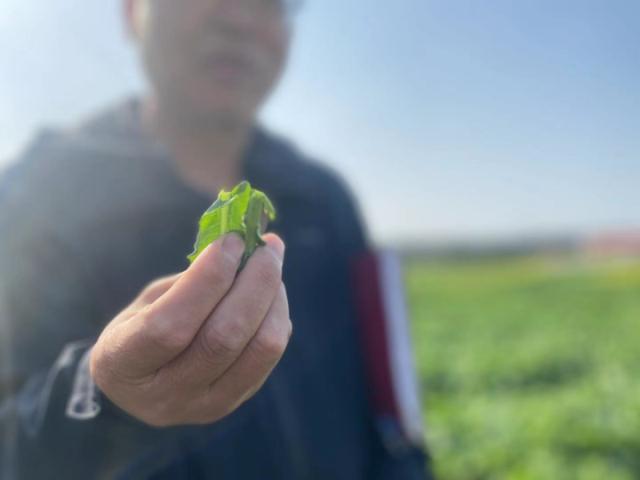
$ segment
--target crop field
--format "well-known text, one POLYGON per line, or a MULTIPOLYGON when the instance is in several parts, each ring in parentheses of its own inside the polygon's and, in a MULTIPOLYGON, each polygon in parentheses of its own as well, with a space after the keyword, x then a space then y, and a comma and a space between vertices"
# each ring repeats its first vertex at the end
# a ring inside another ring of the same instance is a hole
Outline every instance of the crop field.
POLYGON ((531 257, 484 260, 446 261, 407 259, 406 273, 417 366, 420 377, 428 442, 439 480, 507 479, 528 480, 640 480, 640 263, 628 261, 587 261, 576 258, 531 257))

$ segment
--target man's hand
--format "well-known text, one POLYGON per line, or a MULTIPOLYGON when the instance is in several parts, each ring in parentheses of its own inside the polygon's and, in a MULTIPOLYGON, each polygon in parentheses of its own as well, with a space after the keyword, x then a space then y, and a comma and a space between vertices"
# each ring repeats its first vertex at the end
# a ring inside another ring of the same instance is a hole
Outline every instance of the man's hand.
POLYGON ((166 426, 211 423, 232 412, 259 389, 284 352, 292 331, 285 288, 281 280, 284 244, 275 234, 264 235, 267 245, 255 251, 243 270, 235 277, 245 248, 239 236, 231 233, 211 244, 186 271, 177 275, 160 279, 147 286, 136 299, 105 328, 91 352, 91 374, 99 388, 118 406, 133 416, 152 426, 166 426))

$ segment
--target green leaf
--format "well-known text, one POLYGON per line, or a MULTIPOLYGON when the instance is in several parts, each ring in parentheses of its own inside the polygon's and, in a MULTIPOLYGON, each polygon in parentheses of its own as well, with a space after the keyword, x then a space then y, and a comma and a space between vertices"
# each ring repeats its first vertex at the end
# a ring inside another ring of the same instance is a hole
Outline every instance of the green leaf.
POLYGON ((269 198, 262 192, 252 188, 248 182, 243 181, 229 192, 222 190, 219 194, 217 199, 204 213, 199 222, 199 229, 193 251, 187 258, 192 263, 209 244, 226 234, 234 232, 240 235, 245 243, 245 250, 240 268, 242 268, 258 246, 265 245, 261 237, 267 224, 266 219, 273 221, 276 217, 276 212, 269 198))

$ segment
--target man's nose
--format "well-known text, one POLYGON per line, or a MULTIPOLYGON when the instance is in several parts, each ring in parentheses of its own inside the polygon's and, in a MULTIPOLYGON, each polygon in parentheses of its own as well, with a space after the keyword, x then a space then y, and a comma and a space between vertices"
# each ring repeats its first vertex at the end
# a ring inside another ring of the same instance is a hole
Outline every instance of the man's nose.
POLYGON ((269 3, 262 0, 211 0, 211 4, 215 9, 215 13, 217 18, 224 21, 229 25, 242 30, 250 30, 256 27, 260 22, 264 21, 261 3, 269 3))

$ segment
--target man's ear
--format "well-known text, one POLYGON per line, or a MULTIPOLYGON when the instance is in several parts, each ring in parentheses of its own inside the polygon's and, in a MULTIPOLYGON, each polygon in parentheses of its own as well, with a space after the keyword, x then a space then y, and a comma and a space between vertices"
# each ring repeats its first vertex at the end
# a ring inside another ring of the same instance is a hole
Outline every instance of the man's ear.
POLYGON ((138 40, 142 33, 144 18, 143 18, 147 0, 123 0, 123 16, 126 34, 133 40, 138 40))

